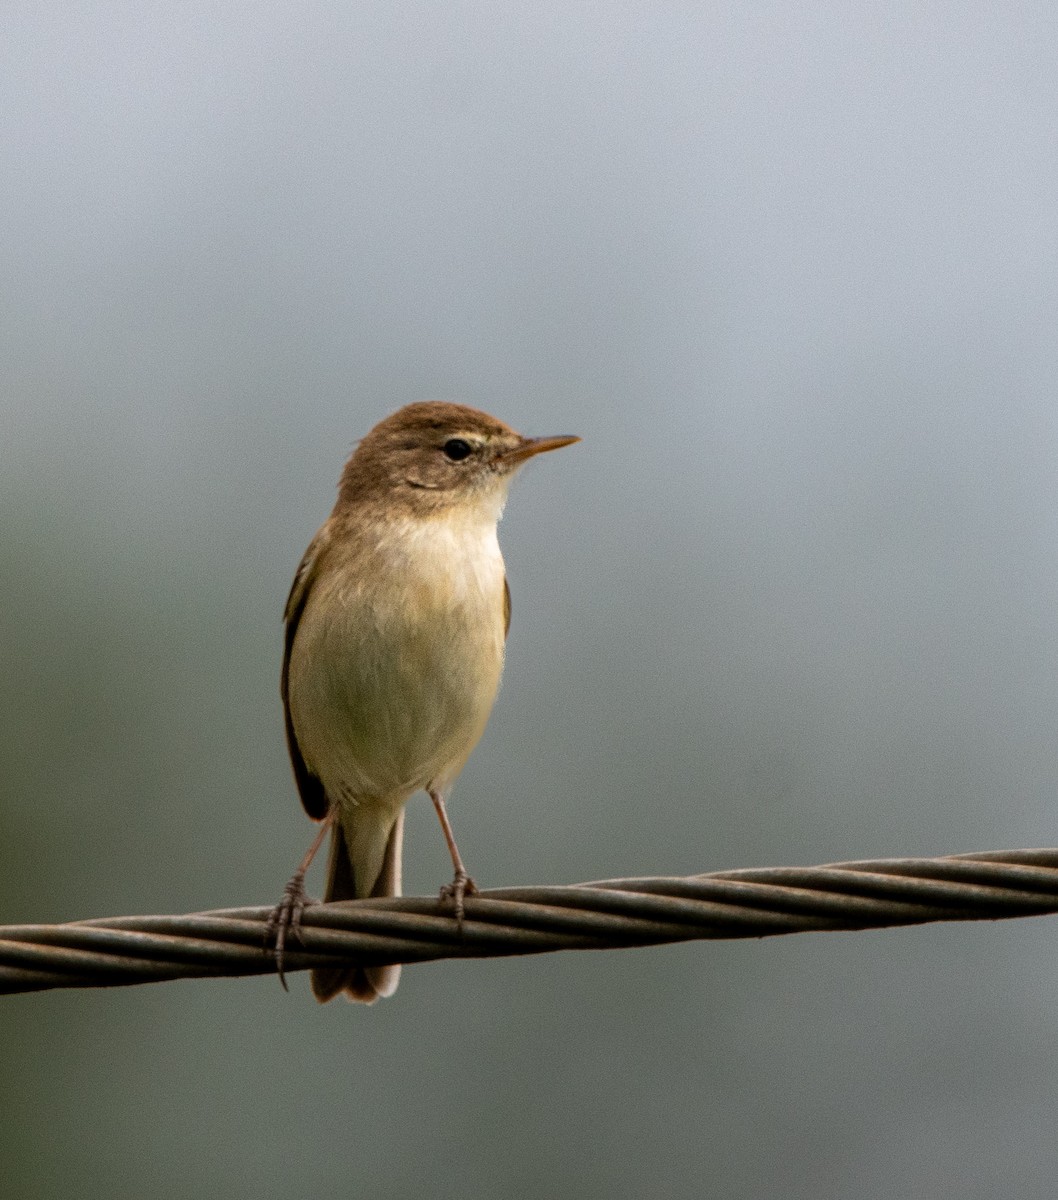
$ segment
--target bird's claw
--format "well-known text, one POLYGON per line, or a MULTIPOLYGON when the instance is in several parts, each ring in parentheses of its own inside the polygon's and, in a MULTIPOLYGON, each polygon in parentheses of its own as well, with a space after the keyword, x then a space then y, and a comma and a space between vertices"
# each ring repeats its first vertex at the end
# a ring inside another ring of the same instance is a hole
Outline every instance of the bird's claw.
POLYGON ((273 948, 277 972, 283 988, 288 991, 284 970, 284 958, 288 935, 292 941, 302 944, 301 927, 302 914, 308 905, 315 902, 307 896, 304 884, 304 871, 298 871, 285 887, 282 899, 272 911, 267 922, 264 938, 264 948, 266 953, 273 948))
POLYGON ((451 883, 443 886, 440 890, 440 899, 442 903, 452 902, 457 923, 461 931, 465 915, 464 897, 468 895, 476 895, 479 890, 473 879, 464 871, 457 871, 451 883))

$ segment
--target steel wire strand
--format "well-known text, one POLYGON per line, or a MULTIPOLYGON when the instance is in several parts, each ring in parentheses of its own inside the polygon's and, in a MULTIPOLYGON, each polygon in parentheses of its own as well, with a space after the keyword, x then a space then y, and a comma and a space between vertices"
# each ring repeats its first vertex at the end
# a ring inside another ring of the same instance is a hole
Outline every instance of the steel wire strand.
MULTIPOLYGON (((467 898, 462 929, 438 899, 416 897, 313 905, 305 910, 300 941, 287 949, 286 972, 350 961, 365 964, 533 954, 558 950, 621 948, 692 940, 761 937, 809 931, 852 930, 960 920, 1001 919, 1058 912, 1058 848, 979 853, 938 858, 904 858, 840 863, 811 868, 781 867, 744 869, 692 876, 617 879, 569 886, 518 887, 487 890, 467 898)), ((181 978, 255 975, 274 972, 274 962, 262 943, 270 907, 251 907, 192 914, 102 918, 63 924, 0 927, 0 994, 64 987, 114 986, 181 978)))

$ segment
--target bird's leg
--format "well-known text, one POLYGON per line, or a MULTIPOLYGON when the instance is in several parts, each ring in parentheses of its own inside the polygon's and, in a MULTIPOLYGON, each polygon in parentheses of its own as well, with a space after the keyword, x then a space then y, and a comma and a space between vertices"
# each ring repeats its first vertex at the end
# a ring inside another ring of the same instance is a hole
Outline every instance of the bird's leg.
POLYGON ((442 795, 433 789, 428 789, 428 793, 437 813, 452 860, 454 869, 454 877, 453 882, 441 888, 440 897, 442 901, 453 900, 457 922, 461 928, 464 917, 464 896, 478 893, 477 886, 466 870, 456 844, 442 795))
POLYGON ((265 930, 265 950, 274 943, 274 956, 280 981, 284 989, 288 990, 284 972, 284 955, 288 932, 292 939, 301 942, 301 920, 304 909, 308 904, 313 903, 307 895, 304 884, 305 876, 326 835, 333 825, 338 811, 337 805, 332 805, 298 868, 286 886, 281 900, 271 913, 265 930))

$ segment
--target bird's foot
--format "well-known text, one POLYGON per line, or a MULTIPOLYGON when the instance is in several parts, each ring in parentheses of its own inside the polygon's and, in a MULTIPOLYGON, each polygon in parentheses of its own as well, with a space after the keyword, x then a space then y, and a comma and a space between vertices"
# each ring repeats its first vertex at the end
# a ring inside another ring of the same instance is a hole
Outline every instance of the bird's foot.
POLYGON ((461 930, 465 915, 464 900, 465 896, 477 894, 479 890, 473 879, 464 871, 460 870, 456 872, 452 883, 443 886, 440 890, 440 899, 442 903, 452 902, 457 922, 461 930))
POLYGON ((304 884, 305 872, 299 869, 286 885, 281 902, 271 911, 264 935, 265 951, 273 949, 277 972, 284 990, 288 990, 284 972, 284 956, 288 938, 301 944, 301 920, 305 907, 316 902, 307 895, 304 884))

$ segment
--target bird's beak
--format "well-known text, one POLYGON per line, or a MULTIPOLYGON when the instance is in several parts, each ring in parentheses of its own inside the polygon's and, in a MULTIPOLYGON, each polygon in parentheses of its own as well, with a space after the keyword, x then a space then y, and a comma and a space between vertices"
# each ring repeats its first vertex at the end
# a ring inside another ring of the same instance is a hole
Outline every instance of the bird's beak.
POLYGON ((517 466, 537 454, 558 449, 579 442, 579 436, 563 436, 532 438, 523 439, 521 443, 512 450, 505 453, 497 460, 504 466, 517 466))

